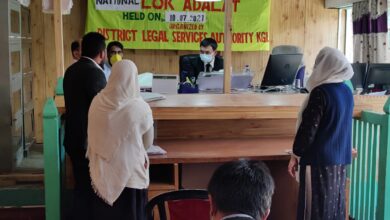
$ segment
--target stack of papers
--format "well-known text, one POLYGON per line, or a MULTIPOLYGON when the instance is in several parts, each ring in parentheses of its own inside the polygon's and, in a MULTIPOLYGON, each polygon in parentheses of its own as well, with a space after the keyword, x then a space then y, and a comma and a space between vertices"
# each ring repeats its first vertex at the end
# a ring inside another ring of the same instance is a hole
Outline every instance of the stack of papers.
POLYGON ((167 153, 165 150, 160 147, 156 145, 154 145, 150 146, 147 150, 147 154, 150 155, 163 155, 167 153))
POLYGON ((164 95, 158 93, 142 92, 141 93, 141 97, 147 102, 155 101, 158 100, 162 100, 166 98, 164 95))
POLYGON ((369 96, 382 96, 386 95, 386 91, 387 93, 386 89, 385 91, 373 92, 366 94, 369 96))

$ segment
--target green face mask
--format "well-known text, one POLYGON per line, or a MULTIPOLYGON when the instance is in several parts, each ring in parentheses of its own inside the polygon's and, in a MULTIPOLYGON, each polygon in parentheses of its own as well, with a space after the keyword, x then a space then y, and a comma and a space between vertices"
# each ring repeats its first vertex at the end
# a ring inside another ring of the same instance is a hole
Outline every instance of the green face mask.
POLYGON ((114 54, 114 55, 110 57, 110 61, 111 65, 113 65, 117 62, 122 60, 122 57, 118 54, 114 54))

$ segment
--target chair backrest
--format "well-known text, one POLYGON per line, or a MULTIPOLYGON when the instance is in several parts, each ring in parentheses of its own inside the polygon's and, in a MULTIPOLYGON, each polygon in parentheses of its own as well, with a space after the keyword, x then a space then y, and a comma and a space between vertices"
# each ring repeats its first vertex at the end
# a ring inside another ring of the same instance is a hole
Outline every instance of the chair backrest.
POLYGON ((355 89, 358 88, 363 88, 367 74, 367 70, 368 66, 367 63, 352 63, 351 65, 353 69, 354 73, 353 77, 351 79, 352 84, 355 89))
POLYGON ((303 54, 302 49, 300 47, 292 45, 281 45, 274 47, 272 50, 272 55, 281 54, 303 54))
POLYGON ((369 64, 367 72, 367 76, 364 85, 363 92, 367 93, 372 87, 372 85, 377 86, 385 86, 389 87, 390 85, 390 64, 369 64))
POLYGON ((169 212, 169 219, 172 220, 186 219, 189 220, 203 220, 209 219, 209 207, 208 192, 205 190, 178 190, 180 191, 175 191, 164 193, 155 197, 149 201, 146 207, 147 216, 147 220, 154 220, 154 214, 153 210, 156 205, 157 207, 160 220, 166 220, 168 215, 165 204, 167 203, 168 208, 169 212))
POLYGON ((182 75, 183 71, 182 73, 185 64, 191 63, 195 63, 195 60, 198 59, 199 55, 200 54, 187 54, 189 55, 184 55, 180 56, 179 61, 179 74, 180 82, 184 82, 186 80, 184 75, 182 75))

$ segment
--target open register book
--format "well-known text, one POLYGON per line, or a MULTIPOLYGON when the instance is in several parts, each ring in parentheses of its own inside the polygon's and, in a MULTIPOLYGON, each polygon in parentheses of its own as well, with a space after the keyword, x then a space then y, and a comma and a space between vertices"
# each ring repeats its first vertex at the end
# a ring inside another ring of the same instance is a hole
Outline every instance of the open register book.
POLYGON ((160 147, 156 145, 154 145, 150 146, 147 150, 147 154, 150 155, 163 155, 167 153, 165 150, 160 147))
POLYGON ((166 98, 164 95, 157 93, 145 92, 141 92, 141 97, 147 102, 155 101, 160 100, 162 100, 166 98))

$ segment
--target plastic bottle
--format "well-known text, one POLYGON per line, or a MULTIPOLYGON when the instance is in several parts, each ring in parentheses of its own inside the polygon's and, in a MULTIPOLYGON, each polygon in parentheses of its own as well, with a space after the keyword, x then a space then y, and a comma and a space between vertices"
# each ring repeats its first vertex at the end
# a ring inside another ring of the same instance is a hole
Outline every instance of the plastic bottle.
POLYGON ((251 73, 251 72, 250 68, 248 64, 247 64, 244 66, 243 73, 244 74, 250 75, 251 73))

